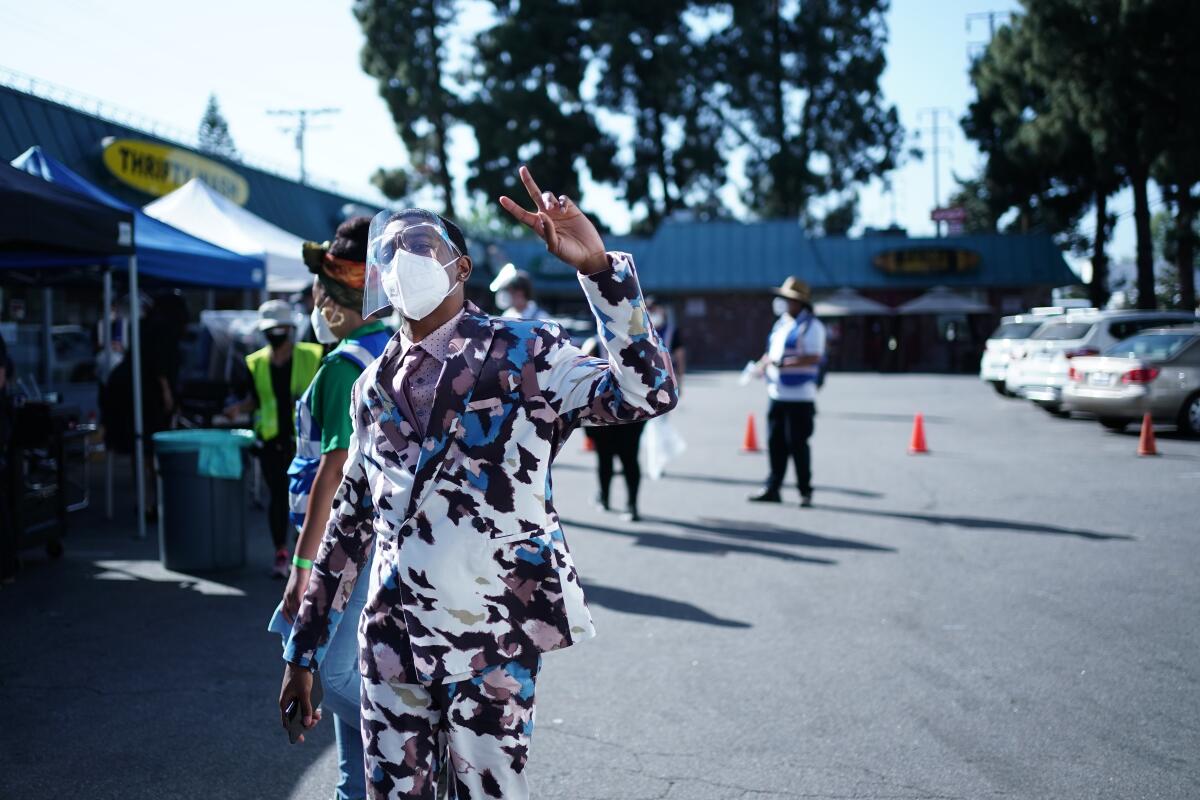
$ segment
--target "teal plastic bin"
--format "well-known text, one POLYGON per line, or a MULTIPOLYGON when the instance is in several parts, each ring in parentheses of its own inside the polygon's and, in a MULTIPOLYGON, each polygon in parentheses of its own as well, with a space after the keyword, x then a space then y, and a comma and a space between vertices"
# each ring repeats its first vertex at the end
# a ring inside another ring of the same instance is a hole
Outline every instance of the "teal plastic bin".
POLYGON ((245 563, 245 535, 247 508, 248 449, 255 443, 254 433, 247 430, 197 429, 159 432, 153 435, 157 472, 160 558, 164 567, 174 571, 205 571, 238 568, 245 563))

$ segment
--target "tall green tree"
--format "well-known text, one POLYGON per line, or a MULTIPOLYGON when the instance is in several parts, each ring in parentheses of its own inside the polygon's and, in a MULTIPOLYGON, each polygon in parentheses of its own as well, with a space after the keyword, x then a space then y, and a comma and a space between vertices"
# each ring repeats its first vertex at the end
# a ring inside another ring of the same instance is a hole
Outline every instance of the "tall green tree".
POLYGON ((623 163, 619 183, 624 198, 632 207, 645 209, 639 229, 652 230, 679 208, 694 209, 704 216, 722 216, 723 207, 717 192, 725 180, 725 163, 720 148, 724 124, 712 105, 712 89, 720 66, 710 55, 710 42, 689 23, 687 13, 698 4, 693 0, 591 0, 585 3, 591 51, 600 71, 596 91, 596 104, 612 113, 627 115, 634 125, 629 163, 623 163))
POLYGON ((475 43, 477 54, 465 79, 471 86, 471 96, 461 106, 462 116, 474 129, 479 154, 471 161, 467 187, 488 197, 524 192, 517 176, 518 166, 527 164, 545 189, 580 200, 583 168, 598 182, 613 183, 620 177, 614 140, 600 129, 590 107, 580 97, 587 64, 588 26, 581 0, 493 0, 496 23, 479 34, 475 43))
POLYGON ((210 94, 205 111, 199 125, 197 134, 199 149, 205 152, 231 158, 237 158, 238 152, 229 129, 228 123, 220 109, 216 94, 210 94))
POLYGON ((749 185, 744 198, 751 210, 764 217, 796 217, 805 213, 813 199, 831 193, 839 193, 893 168, 903 140, 896 108, 885 103, 879 83, 885 64, 887 0, 806 0, 796 3, 731 0, 731 23, 719 37, 727 105, 725 120, 732 134, 747 148, 746 171, 749 185))
POLYGON ((451 128, 458 122, 461 103, 447 75, 447 38, 457 10, 455 0, 355 0, 353 11, 366 37, 360 56, 363 70, 377 80, 380 95, 387 104, 399 135, 408 152, 411 169, 380 169, 372 179, 388 197, 397 199, 428 186, 434 186, 441 197, 443 209, 447 216, 454 216, 454 185, 449 162, 449 138, 451 128))
MULTIPOLYGON (((1196 4, 1181 0, 1024 0, 1027 20, 1035 43, 1034 57, 1041 71, 1051 76, 1060 98, 1074 111, 1077 122, 1089 134, 1097 152, 1104 154, 1120 167, 1133 192, 1136 247, 1138 307, 1150 309, 1156 306, 1153 251, 1148 190, 1152 168, 1165 150, 1168 125, 1173 115, 1171 94, 1163 81, 1196 81, 1164 68, 1164 44, 1190 35, 1184 26, 1196 4)), ((1172 49, 1189 46, 1185 41, 1172 49)))

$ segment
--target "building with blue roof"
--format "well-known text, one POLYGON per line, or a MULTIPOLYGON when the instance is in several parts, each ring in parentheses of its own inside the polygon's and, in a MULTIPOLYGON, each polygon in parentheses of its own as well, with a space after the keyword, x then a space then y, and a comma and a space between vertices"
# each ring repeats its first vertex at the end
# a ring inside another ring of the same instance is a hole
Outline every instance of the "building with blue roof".
MULTIPOLYGON (((832 364, 848 369, 922 369, 959 371, 974 370, 984 342, 999 316, 1050 303, 1051 289, 1080 283, 1049 236, 1040 234, 998 234, 913 239, 893 230, 879 236, 811 238, 796 221, 735 222, 669 221, 650 237, 606 237, 608 247, 633 253, 643 287, 669 303, 688 342, 689 362, 699 366, 737 366, 760 355, 772 321, 769 290, 793 275, 809 284, 830 329, 832 364), (859 298, 861 302, 820 303, 833 296, 859 298)), ((499 243, 500 256, 532 274, 542 306, 560 313, 582 312, 572 270, 548 255, 539 239, 528 238, 499 243)))

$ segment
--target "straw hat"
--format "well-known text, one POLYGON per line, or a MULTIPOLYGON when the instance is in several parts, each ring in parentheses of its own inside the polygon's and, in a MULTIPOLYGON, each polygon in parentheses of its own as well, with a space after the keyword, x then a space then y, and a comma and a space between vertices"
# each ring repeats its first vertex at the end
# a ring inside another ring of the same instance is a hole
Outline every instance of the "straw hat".
POLYGON ((811 303, 811 290, 808 284, 800 280, 794 276, 789 276, 778 289, 771 290, 774 295, 805 303, 811 303))

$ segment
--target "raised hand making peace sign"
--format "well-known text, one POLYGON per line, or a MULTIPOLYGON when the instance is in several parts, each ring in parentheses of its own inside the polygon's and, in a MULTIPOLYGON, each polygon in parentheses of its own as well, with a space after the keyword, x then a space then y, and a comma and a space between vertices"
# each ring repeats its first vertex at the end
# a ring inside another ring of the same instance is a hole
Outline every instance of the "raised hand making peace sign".
POLYGON ((500 205, 519 221, 533 230, 546 244, 548 251, 583 274, 592 274, 609 268, 602 238, 593 224, 566 195, 558 195, 540 190, 527 167, 521 166, 519 173, 522 181, 535 206, 535 212, 527 211, 506 195, 499 198, 500 205))

